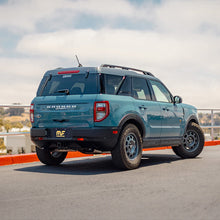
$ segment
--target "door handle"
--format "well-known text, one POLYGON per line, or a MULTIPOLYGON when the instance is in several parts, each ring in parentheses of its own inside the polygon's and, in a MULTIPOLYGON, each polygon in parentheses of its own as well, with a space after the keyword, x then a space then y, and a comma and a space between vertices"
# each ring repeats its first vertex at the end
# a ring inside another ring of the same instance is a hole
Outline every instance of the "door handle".
POLYGON ((147 107, 143 105, 142 105, 138 107, 141 109, 144 110, 148 109, 147 108, 147 107))
POLYGON ((168 111, 170 110, 166 107, 163 107, 162 110, 164 111, 168 111))

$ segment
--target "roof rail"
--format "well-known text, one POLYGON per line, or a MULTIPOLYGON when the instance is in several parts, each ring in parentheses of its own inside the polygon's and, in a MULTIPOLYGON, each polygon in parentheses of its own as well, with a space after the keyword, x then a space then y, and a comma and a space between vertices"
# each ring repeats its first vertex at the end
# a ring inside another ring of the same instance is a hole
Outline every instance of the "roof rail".
POLYGON ((126 70, 131 70, 143 73, 145 75, 155 76, 151 73, 143 70, 142 70, 128 67, 115 65, 107 64, 101 64, 100 68, 101 67, 105 67, 114 68, 118 68, 126 70))

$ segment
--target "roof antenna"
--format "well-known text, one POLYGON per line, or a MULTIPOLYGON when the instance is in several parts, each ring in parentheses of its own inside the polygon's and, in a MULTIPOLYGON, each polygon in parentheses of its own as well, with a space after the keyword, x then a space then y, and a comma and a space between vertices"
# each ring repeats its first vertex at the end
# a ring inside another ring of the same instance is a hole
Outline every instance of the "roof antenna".
POLYGON ((80 63, 78 58, 77 55, 75 55, 78 63, 78 67, 83 67, 81 63, 80 63))

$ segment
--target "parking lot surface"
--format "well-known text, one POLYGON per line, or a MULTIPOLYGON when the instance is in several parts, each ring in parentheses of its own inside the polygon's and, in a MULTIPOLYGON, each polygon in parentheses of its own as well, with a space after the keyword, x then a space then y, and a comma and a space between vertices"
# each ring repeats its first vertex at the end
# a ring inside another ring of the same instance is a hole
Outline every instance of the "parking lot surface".
POLYGON ((184 160, 179 158, 170 150, 150 151, 144 152, 140 168, 135 170, 127 171, 121 171, 114 168, 110 156, 96 156, 88 158, 83 158, 67 159, 64 163, 57 167, 44 166, 39 162, 6 166, 0 167, 1 178, 0 183, 0 220, 17 219, 78 219, 127 219, 168 219, 166 220, 197 219, 216 220, 220 218, 220 146, 211 146, 205 148, 201 155, 197 158, 184 160))

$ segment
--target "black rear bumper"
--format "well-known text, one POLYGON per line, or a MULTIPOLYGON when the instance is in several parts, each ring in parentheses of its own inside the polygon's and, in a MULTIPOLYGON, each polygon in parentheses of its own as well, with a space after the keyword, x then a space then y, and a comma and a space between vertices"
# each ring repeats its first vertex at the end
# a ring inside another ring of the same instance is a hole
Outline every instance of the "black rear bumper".
POLYGON ((65 143, 65 145, 74 145, 74 143, 78 143, 76 144, 82 146, 92 145, 96 146, 97 149, 102 150, 112 150, 116 144, 118 140, 119 132, 117 127, 94 127, 92 128, 37 128, 31 128, 31 133, 30 131, 31 139, 37 146, 42 147, 46 147, 50 145, 56 146, 56 143, 65 143))

